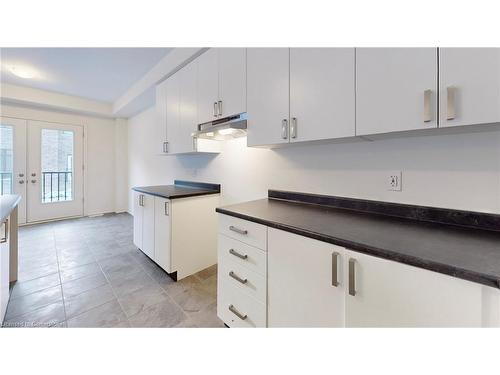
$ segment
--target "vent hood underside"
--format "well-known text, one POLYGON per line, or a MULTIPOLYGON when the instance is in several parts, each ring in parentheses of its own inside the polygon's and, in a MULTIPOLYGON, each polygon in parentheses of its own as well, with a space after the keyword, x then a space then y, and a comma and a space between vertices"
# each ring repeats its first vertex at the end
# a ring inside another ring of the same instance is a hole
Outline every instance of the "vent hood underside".
POLYGON ((191 134, 193 137, 212 140, 228 140, 236 138, 243 137, 247 135, 246 131, 247 127, 246 112, 238 115, 216 120, 198 125, 198 131, 191 134))

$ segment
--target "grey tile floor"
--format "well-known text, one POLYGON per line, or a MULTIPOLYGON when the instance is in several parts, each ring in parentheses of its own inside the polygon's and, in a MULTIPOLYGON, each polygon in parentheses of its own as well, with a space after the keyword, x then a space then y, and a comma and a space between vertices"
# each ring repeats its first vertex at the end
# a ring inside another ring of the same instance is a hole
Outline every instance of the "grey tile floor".
POLYGON ((85 218, 21 227, 19 235, 19 279, 13 287, 4 323, 5 327, 223 327, 223 323, 216 317, 216 265, 175 283, 166 273, 134 246, 132 241, 133 219, 129 214, 114 214, 93 218, 85 218))

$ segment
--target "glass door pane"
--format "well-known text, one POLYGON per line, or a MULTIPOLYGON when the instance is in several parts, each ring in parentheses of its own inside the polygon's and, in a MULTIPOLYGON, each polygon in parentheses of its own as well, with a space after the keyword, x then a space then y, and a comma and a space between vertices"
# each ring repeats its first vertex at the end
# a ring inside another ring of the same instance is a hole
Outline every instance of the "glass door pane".
POLYGON ((13 194, 13 127, 8 125, 0 125, 0 191, 0 195, 9 194, 13 194))
POLYGON ((42 182, 41 197, 42 203, 69 201, 73 200, 73 174, 74 136, 73 131, 52 129, 42 129, 41 134, 41 162, 42 182))

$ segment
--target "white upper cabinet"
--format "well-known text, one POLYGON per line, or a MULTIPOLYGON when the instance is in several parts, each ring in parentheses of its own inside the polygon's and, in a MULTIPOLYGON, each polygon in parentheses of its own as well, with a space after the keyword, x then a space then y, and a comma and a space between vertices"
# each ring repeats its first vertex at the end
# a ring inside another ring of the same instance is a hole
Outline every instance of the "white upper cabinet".
POLYGON ((180 111, 180 123, 179 132, 177 135, 176 144, 175 148, 177 153, 195 152, 195 142, 191 134, 197 130, 198 119, 197 108, 197 66, 196 62, 192 62, 175 74, 179 74, 180 84, 180 101, 179 105, 180 111))
POLYGON ((155 105, 156 113, 156 146, 156 151, 159 153, 167 153, 167 108, 166 91, 167 81, 164 81, 156 86, 156 101, 155 105))
POLYGON ((167 153, 177 153, 182 142, 179 138, 181 134, 180 111, 180 74, 176 74, 166 79, 165 84, 166 118, 167 130, 167 143, 165 147, 167 153))
POLYGON ((348 283, 346 297, 346 327, 482 327, 482 286, 450 276, 355 252, 346 250, 346 271, 348 283))
POLYGON ((220 99, 219 115, 225 117, 246 112, 246 48, 219 48, 219 101, 220 99))
POLYGON ((439 48, 440 120, 440 127, 493 123, 500 122, 500 48, 439 48))
POLYGON ((355 136, 355 48, 290 48, 290 142, 296 142, 355 136))
POLYGON ((196 61, 198 66, 198 95, 197 99, 198 105, 198 123, 203 123, 212 121, 218 117, 219 86, 219 62, 218 49, 212 48, 200 56, 196 61))
POLYGON ((343 327, 344 320, 345 283, 343 279, 343 263, 344 249, 337 246, 272 228, 268 228, 268 327, 343 327))
POLYGON ((422 129, 436 128, 438 123, 437 104, 438 71, 437 54, 437 48, 357 48, 356 53, 356 135, 364 135, 422 129))
POLYGON ((247 118, 248 122, 247 139, 248 146, 256 146, 288 143, 289 99, 289 48, 247 48, 247 118))

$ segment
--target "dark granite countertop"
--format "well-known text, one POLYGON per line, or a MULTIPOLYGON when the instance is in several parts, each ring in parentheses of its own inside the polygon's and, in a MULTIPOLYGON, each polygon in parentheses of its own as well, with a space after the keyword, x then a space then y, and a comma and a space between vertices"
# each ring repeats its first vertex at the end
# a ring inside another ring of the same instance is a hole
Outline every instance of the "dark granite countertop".
POLYGON ((146 186, 142 187, 134 187, 132 190, 152 195, 169 199, 173 199, 197 196, 203 195, 218 194, 220 193, 220 185, 216 184, 196 182, 175 180, 173 185, 146 186))
MULTIPOLYGON (((277 199, 264 199, 218 208, 217 212, 233 216, 344 247, 359 252, 438 272, 500 289, 500 232, 447 224, 384 215, 379 213, 364 212, 324 205, 277 199)), ((498 215, 485 214, 496 219, 500 218, 498 215)))
POLYGON ((22 198, 18 195, 8 194, 9 195, 4 195, 0 196, 0 218, 1 216, 0 222, 3 222, 10 214, 15 207, 20 203, 21 199, 22 198))

